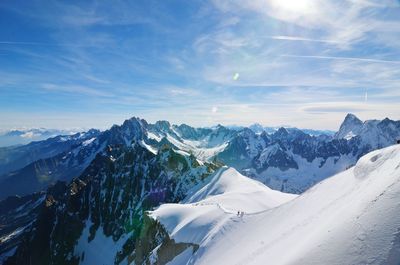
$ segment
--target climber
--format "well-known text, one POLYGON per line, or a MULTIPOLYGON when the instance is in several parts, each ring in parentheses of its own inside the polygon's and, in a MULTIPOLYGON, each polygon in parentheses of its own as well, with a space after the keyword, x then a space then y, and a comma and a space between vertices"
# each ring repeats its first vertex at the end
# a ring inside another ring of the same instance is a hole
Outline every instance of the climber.
POLYGON ((400 139, 398 139, 397 142, 397 144, 400 144, 400 139))

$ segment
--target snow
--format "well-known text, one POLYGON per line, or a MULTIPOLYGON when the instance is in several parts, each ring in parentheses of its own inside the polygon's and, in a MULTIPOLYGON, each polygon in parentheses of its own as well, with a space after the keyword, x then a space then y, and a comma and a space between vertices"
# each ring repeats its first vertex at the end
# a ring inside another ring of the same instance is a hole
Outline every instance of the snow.
POLYGON ((103 228, 99 227, 96 232, 94 239, 88 243, 88 239, 90 234, 90 228, 93 224, 88 220, 85 225, 85 227, 79 240, 76 246, 74 251, 77 256, 81 257, 84 252, 84 259, 79 264, 83 265, 88 264, 88 265, 95 264, 114 264, 115 258, 116 253, 122 249, 123 245, 129 237, 131 233, 123 235, 116 243, 111 237, 105 236, 103 232, 103 228))
POLYGON ((189 192, 190 195, 184 200, 185 204, 163 204, 157 210, 150 213, 150 215, 159 220, 166 228, 172 238, 177 242, 183 242, 200 244, 202 241, 207 240, 209 231, 217 229, 232 218, 237 219, 237 211, 245 211, 246 214, 253 214, 279 205, 296 198, 296 195, 283 193, 273 190, 254 180, 248 178, 242 175, 233 168, 224 167, 215 174, 204 187, 195 189, 189 192), (193 234, 191 231, 197 231, 193 234))
POLYGON ((255 212, 263 210, 267 208, 272 208, 284 203, 296 197, 296 195, 288 194, 273 190, 269 188, 257 181, 246 177, 242 175, 234 168, 224 167, 218 171, 208 184, 183 201, 189 203, 201 202, 204 203, 215 203, 220 205, 226 209, 230 209, 232 211, 239 210, 238 207, 247 212, 255 212))
POLYGON ((180 149, 186 152, 193 152, 193 154, 197 157, 202 160, 207 160, 216 154, 224 150, 227 145, 227 143, 222 143, 224 144, 218 146, 207 148, 209 147, 203 147, 205 143, 205 142, 200 141, 184 140, 180 141, 168 134, 167 135, 167 139, 173 144, 180 149))
POLYGON ((96 137, 92 137, 94 138, 89 138, 91 139, 85 140, 82 144, 83 146, 87 146, 91 144, 95 139, 96 141, 96 137))
POLYGON ((253 184, 245 184, 234 170, 226 169, 220 175, 216 174, 210 182, 187 199, 187 204, 171 204, 163 205, 150 214, 162 223, 173 238, 180 242, 195 243, 200 246, 196 253, 185 258, 180 256, 180 264, 267 264, 279 265, 284 264, 360 264, 397 264, 399 259, 400 229, 400 205, 398 201, 400 194, 400 145, 370 152, 359 160, 356 166, 323 181, 296 198, 274 206, 268 200, 277 198, 265 190, 265 209, 260 211, 261 203, 258 189, 251 191, 253 184), (242 218, 238 217, 227 209, 233 205, 247 212, 242 218), (246 193, 245 198, 237 195, 242 188, 246 193))
POLYGON ((357 135, 352 132, 354 131, 351 131, 345 135, 344 138, 344 139, 349 140, 354 137, 357 136, 357 135))
POLYGON ((163 138, 159 136, 152 132, 148 131, 147 132, 147 137, 150 139, 157 140, 155 141, 160 142, 162 139, 163 138))
POLYGON ((203 160, 208 160, 217 154, 223 151, 228 145, 228 143, 224 143, 222 144, 214 147, 206 148, 201 148, 197 147, 193 148, 193 151, 196 157, 198 157, 203 160))
POLYGON ((280 149, 281 149, 280 145, 277 143, 274 144, 265 148, 261 153, 259 158, 257 159, 260 161, 267 161, 271 155, 273 155, 280 149))
MULTIPOLYGON (((171 128, 172 134, 168 133, 161 134, 154 132, 147 131, 147 138, 155 140, 159 143, 162 139, 164 137, 181 151, 188 153, 193 153, 196 157, 202 161, 206 161, 210 159, 217 154, 223 151, 228 145, 228 141, 221 136, 212 139, 208 136, 201 140, 192 140, 184 139, 179 137, 179 133, 171 128)), ((150 150, 150 145, 145 146, 150 150)))
POLYGON ((168 134, 167 135, 167 140, 169 141, 180 149, 187 152, 191 152, 197 157, 201 160, 206 161, 210 159, 212 157, 221 152, 226 148, 228 144, 227 142, 223 142, 218 145, 213 146, 209 146, 208 147, 209 143, 206 139, 204 141, 200 141, 184 140, 180 141, 168 134))
POLYGON ((142 140, 140 142, 141 146, 142 146, 152 153, 156 155, 158 152, 159 151, 155 148, 147 144, 142 140))
POLYGON ((394 121, 388 120, 368 120, 363 122, 353 115, 349 114, 346 117, 338 132, 334 135, 337 140, 343 138, 349 140, 357 136, 361 139, 363 145, 370 145, 374 149, 385 147, 393 144, 400 135, 399 131, 394 121))
POLYGON ((285 191, 290 192, 297 193, 301 190, 303 190, 322 180, 339 172, 341 172, 347 169, 348 165, 353 165, 356 163, 356 159, 352 154, 337 156, 339 157, 328 157, 325 162, 323 158, 319 157, 310 162, 306 159, 296 154, 289 150, 287 152, 289 156, 292 156, 299 168, 290 168, 284 171, 281 170, 275 167, 269 167, 262 172, 255 172, 254 169, 248 169, 248 174, 256 176, 254 178, 274 189, 281 190, 284 184, 285 191), (322 162, 324 166, 321 166, 322 162))
POLYGON ((23 232, 26 227, 25 225, 24 227, 18 228, 10 233, 2 237, 0 237, 0 243, 2 244, 14 237, 18 235, 23 232))
POLYGON ((340 127, 339 131, 335 133, 335 138, 338 139, 344 138, 348 140, 357 135, 359 135, 365 123, 363 125, 363 122, 354 115, 352 114, 347 114, 344 121, 343 122, 340 127))

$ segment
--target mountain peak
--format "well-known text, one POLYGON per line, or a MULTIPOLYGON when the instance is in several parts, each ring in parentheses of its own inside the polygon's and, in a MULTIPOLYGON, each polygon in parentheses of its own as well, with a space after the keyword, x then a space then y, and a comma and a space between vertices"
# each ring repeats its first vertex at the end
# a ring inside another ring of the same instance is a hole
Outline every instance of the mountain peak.
POLYGON ((340 127, 339 131, 335 134, 335 138, 339 139, 342 138, 346 139, 350 139, 355 136, 358 135, 363 125, 363 122, 353 114, 350 113, 346 115, 346 116, 340 127))
POLYGON ((277 131, 277 133, 276 131, 277 135, 282 135, 280 136, 288 135, 288 133, 287 129, 283 128, 285 127, 280 127, 277 131))
POLYGON ((249 126, 250 127, 254 127, 263 128, 263 126, 259 123, 254 123, 249 126))
POLYGON ((355 123, 362 124, 362 122, 358 117, 351 113, 348 113, 345 118, 343 122, 344 123, 350 122, 355 123))
POLYGON ((157 121, 155 124, 156 128, 157 128, 163 131, 169 130, 171 126, 169 122, 165 120, 159 120, 161 121, 157 121))
POLYGON ((262 125, 258 123, 253 123, 255 124, 250 125, 248 128, 252 130, 256 133, 262 133, 264 131, 264 127, 262 125))
POLYGON ((141 118, 136 117, 132 117, 132 118, 125 120, 121 126, 123 128, 129 128, 133 127, 137 128, 142 127, 143 123, 144 120, 139 119, 141 118))

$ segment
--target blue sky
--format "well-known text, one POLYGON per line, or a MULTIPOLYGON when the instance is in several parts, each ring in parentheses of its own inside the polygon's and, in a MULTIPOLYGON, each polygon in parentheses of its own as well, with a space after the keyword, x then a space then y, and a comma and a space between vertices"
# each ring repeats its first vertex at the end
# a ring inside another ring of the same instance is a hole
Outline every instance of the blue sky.
POLYGON ((197 126, 207 126, 219 123, 247 125, 256 122, 266 125, 289 125, 305 128, 337 129, 347 112, 351 112, 363 119, 384 118, 400 119, 400 3, 392 0, 263 0, 241 1, 235 0, 99 1, 6 1, 0 1, 0 129, 23 127, 42 127, 55 128, 90 127, 105 128, 135 115, 151 121, 165 119, 175 123, 186 123, 197 126))

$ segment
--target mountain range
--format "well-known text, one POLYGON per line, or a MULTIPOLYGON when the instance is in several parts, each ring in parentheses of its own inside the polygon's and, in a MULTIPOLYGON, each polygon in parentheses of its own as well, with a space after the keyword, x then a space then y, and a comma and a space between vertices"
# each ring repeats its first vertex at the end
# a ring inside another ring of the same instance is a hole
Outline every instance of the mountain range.
MULTIPOLYGON (((218 206, 229 212, 244 211, 251 206, 255 212, 282 207, 316 188, 322 180, 353 167, 362 156, 374 150, 394 144, 400 136, 400 122, 388 119, 363 122, 350 113, 334 135, 319 134, 313 135, 296 128, 283 128, 270 132, 246 128, 231 128, 220 125, 210 128, 195 128, 188 125, 172 125, 165 120, 151 124, 142 119, 132 118, 105 131, 92 130, 72 135, 55 137, 25 145, 0 148, 0 220, 0 260, 5 264, 144 264, 165 264, 184 252, 201 250, 201 244, 195 240, 180 241, 173 237, 174 232, 155 215, 149 215, 145 212, 166 203, 176 203, 213 205, 216 198, 226 204, 218 206), (232 200, 227 194, 236 194, 232 200)), ((210 219, 207 215, 203 218, 200 211, 198 216, 186 224, 194 224, 210 219)), ((193 232, 199 239, 203 234, 193 232)), ((184 217, 172 217, 177 221, 184 217)), ((216 210, 204 208, 206 212, 216 210)))
POLYGON ((47 128, 32 128, 30 129, 21 129, 5 130, 0 133, 0 147, 3 147, 17 145, 22 145, 27 144, 34 141, 41 141, 53 137, 60 135, 71 135, 81 131, 76 129, 72 130, 46 129, 47 128))
POLYGON ((139 118, 128 119, 120 126, 116 125, 105 131, 92 130, 67 136, 59 136, 21 146, 16 146, 0 148, 0 200, 10 195, 25 195, 44 189, 58 180, 67 181, 79 176, 95 157, 109 145, 120 144, 130 145, 133 140, 155 155, 163 146, 167 145, 177 152, 187 155, 191 154, 201 161, 213 161, 233 167, 243 174, 260 181, 273 189, 298 194, 325 178, 354 165, 358 158, 370 151, 393 144, 399 136, 400 122, 387 119, 381 120, 371 120, 363 122, 350 113, 344 120, 338 132, 331 136, 322 134, 315 136, 295 128, 281 128, 271 134, 264 130, 260 133, 249 128, 233 129, 220 125, 210 128, 196 128, 186 125, 172 125, 165 120, 150 124, 139 118))

